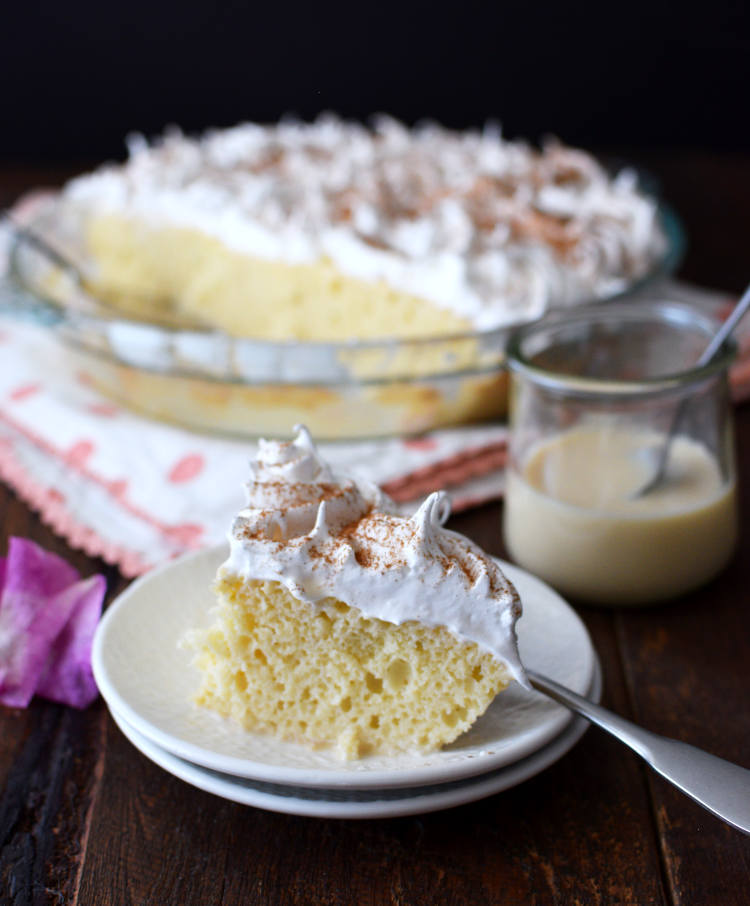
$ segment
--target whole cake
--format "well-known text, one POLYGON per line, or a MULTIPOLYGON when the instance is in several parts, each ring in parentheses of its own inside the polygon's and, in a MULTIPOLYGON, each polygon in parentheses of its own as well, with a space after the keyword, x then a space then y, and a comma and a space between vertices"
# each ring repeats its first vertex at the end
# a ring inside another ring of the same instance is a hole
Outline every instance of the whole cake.
POLYGON ((238 336, 278 340, 346 340, 354 338, 421 337, 493 328, 539 316, 550 306, 572 304, 615 293, 647 273, 665 247, 654 200, 639 192, 634 172, 625 170, 612 178, 589 154, 550 142, 541 150, 502 138, 497 129, 456 133, 431 124, 413 130, 382 116, 371 129, 327 115, 310 124, 289 121, 267 126, 246 124, 191 139, 174 130, 150 145, 141 137, 131 139, 129 161, 73 180, 64 190, 64 201, 84 211, 85 237, 99 293, 113 303, 159 310, 169 308, 238 336))
POLYGON ((442 527, 448 512, 447 498, 433 493, 410 519, 396 516, 377 489, 333 474, 320 459, 307 431, 301 428, 293 442, 262 442, 249 484, 247 507, 238 514, 230 534, 230 556, 217 575, 217 617, 209 630, 191 630, 184 643, 195 650, 201 681, 197 702, 241 723, 247 729, 315 747, 333 747, 344 757, 435 749, 450 742, 471 726, 512 678, 526 683, 517 652, 515 624, 521 610, 517 593, 495 562, 465 537, 442 527))

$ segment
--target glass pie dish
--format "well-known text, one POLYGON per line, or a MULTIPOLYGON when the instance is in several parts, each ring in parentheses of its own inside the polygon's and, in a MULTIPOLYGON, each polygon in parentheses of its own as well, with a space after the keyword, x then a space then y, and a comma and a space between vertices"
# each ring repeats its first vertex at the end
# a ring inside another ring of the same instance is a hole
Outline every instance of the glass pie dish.
MULTIPOLYGON (((53 329, 71 358, 71 366, 88 374, 93 385, 108 397, 148 416, 203 431, 247 437, 288 435, 293 425, 302 422, 321 440, 416 434, 440 427, 473 423, 504 416, 508 399, 503 347, 513 323, 492 330, 404 339, 356 340, 343 342, 275 341, 236 337, 210 327, 155 318, 146 321, 109 305, 64 271, 22 231, 12 236, 4 308, 53 329)), ((41 204, 28 224, 30 230, 86 269, 81 220, 70 216, 57 195, 41 204)), ((664 250, 645 275, 623 290, 600 301, 629 294, 674 271, 683 256, 684 236, 680 222, 669 208, 660 205, 659 220, 666 240, 664 250)))

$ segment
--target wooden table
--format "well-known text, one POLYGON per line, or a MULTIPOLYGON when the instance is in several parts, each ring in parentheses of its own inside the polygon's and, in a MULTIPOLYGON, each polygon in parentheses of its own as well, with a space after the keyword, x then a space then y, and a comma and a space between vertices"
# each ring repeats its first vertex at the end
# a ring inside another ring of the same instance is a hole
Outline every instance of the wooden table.
MULTIPOLYGON (((28 710, 0 709, 0 904, 332 904, 597 904, 750 904, 750 841, 675 791, 622 746, 594 728, 556 765, 520 786, 477 803, 443 812, 399 819, 352 821, 292 817, 241 806, 193 789, 152 764, 124 739, 100 701, 83 713, 37 700, 28 710)), ((750 405, 737 411, 742 513, 740 549, 729 569, 709 587, 668 606, 633 612, 580 609, 603 661, 605 705, 656 731, 682 739, 750 768, 750 405)), ((747 249, 750 232, 750 158, 727 155, 666 154, 630 155, 659 174, 667 194, 682 213, 693 241, 683 274, 690 278, 738 292, 749 275, 747 249)), ((105 572, 111 598, 126 585, 116 571, 66 546, 11 491, 0 486, 0 512, 3 535, 25 535, 68 558, 82 573, 105 572)), ((31 186, 58 182, 76 168, 6 167, 0 171, 0 204, 5 205, 31 186)), ((504 554, 499 533, 500 505, 488 505, 452 519, 452 524, 495 554, 504 554)))

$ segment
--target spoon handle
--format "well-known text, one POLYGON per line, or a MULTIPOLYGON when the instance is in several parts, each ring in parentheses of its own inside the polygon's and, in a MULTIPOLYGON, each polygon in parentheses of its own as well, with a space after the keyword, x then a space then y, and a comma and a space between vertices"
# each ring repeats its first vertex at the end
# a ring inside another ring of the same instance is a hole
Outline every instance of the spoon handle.
POLYGON ((748 287, 734 307, 730 314, 722 324, 698 360, 697 365, 702 366, 706 365, 710 362, 745 314, 750 304, 750 287, 748 287))
POLYGON ((57 267, 69 273, 79 284, 83 284, 82 275, 77 265, 59 251, 43 236, 36 231, 17 221, 9 211, 3 211, 0 215, 15 235, 43 254, 57 267))
MULTIPOLYGON (((677 433, 690 401, 690 396, 684 396, 676 408, 671 420, 666 437, 660 448, 654 471, 651 477, 632 497, 638 498, 648 493, 661 483, 665 473, 671 445, 677 433)), ((696 362, 696 367, 702 367, 709 364, 750 307, 750 285, 734 307, 730 314, 722 324, 696 362)))
POLYGON ((652 733, 565 688, 554 681, 532 671, 526 672, 533 687, 618 738, 646 760, 657 772, 706 809, 736 828, 750 835, 750 771, 685 743, 652 733))

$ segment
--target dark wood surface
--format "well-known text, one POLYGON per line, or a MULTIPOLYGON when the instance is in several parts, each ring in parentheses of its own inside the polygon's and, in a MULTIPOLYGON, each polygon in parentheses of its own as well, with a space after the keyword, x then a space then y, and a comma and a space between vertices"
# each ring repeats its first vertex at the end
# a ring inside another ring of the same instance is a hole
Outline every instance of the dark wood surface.
MULTIPOLYGON (((746 906, 750 901, 750 838, 730 828, 675 791, 622 746, 594 728, 556 765, 520 786, 477 803, 442 812, 400 819, 351 821, 292 817, 237 805, 194 789, 154 766, 123 738, 100 700, 84 713, 36 700, 28 710, 0 709, 0 904, 7 904, 384 904, 709 904, 746 906)), ((738 554, 724 574, 705 589, 666 606, 634 612, 580 608, 603 662, 605 704, 651 729, 687 741, 750 768, 750 405, 737 408, 742 528, 738 554)), ((631 157, 653 169, 684 218, 692 241, 682 274, 705 284, 738 292, 749 275, 747 249, 750 232, 750 157, 665 153, 631 157)), ((1 553, 10 534, 28 536, 69 559, 82 573, 105 572, 111 600, 126 584, 113 569, 74 550, 45 527, 10 490, 0 486, 1 553)), ((77 168, 6 167, 0 170, 0 206, 39 184, 55 184, 77 168)), ((451 525, 501 556, 500 505, 489 505, 453 518, 451 525)))

